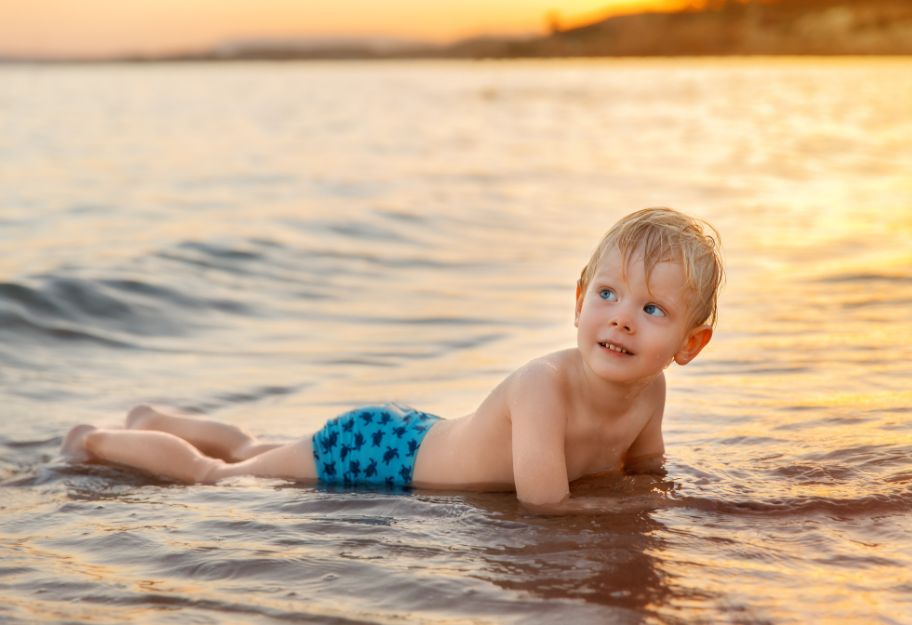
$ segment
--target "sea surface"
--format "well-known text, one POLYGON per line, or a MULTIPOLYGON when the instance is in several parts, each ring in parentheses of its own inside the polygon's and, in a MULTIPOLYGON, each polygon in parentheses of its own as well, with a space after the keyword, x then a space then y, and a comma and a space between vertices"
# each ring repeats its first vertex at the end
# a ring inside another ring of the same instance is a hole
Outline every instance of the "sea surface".
POLYGON ((0 622, 18 624, 526 623, 867 625, 912 624, 912 61, 900 59, 760 59, 0 66, 0 622), (575 344, 572 316, 575 278, 605 229, 629 211, 661 204, 706 218, 721 231, 728 272, 715 339, 695 362, 668 370, 667 476, 605 476, 573 488, 594 510, 587 515, 543 516, 526 512, 511 494, 342 489, 249 478, 192 488, 111 467, 65 464, 57 454, 64 433, 76 423, 120 424, 127 409, 141 402, 237 424, 266 440, 294 441, 339 412, 363 403, 398 401, 450 418, 470 412, 504 376, 533 357, 575 344))

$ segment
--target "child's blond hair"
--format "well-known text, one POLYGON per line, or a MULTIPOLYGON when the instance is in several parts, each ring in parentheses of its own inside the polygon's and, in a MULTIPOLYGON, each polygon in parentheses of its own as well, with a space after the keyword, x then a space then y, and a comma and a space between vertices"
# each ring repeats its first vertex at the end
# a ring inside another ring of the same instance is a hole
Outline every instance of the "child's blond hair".
POLYGON ((648 282, 653 267, 660 262, 679 262, 683 269, 685 286, 693 295, 690 308, 692 328, 704 324, 715 326, 717 319, 717 300, 719 288, 724 278, 724 273, 721 256, 721 241, 718 231, 709 223, 688 216, 669 208, 647 208, 628 215, 615 224, 605 235, 582 271, 579 282, 580 292, 585 293, 589 283, 597 271, 599 263, 605 252, 616 246, 621 256, 624 271, 633 253, 642 252, 648 282))

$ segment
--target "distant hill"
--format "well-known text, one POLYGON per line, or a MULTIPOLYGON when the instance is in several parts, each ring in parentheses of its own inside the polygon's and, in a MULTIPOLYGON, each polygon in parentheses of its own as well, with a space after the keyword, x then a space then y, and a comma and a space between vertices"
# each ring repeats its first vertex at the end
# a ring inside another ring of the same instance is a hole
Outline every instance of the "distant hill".
POLYGON ((912 54, 912 0, 711 0, 706 10, 666 13, 648 13, 619 16, 537 38, 521 40, 488 39, 460 41, 442 52, 447 56, 525 57, 594 56, 735 55, 827 55, 912 54))

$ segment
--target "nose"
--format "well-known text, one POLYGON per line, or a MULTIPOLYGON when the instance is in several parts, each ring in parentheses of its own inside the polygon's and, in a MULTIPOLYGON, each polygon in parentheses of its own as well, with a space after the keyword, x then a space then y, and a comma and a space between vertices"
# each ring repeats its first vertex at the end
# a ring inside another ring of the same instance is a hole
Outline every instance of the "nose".
POLYGON ((624 311, 618 308, 611 322, 611 326, 623 332, 630 334, 634 332, 633 324, 629 315, 624 311))

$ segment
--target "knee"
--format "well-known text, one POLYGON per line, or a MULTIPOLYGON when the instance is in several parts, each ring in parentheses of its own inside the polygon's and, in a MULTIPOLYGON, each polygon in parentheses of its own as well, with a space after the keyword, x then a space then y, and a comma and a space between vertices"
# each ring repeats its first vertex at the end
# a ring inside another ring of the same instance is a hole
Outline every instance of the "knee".
POLYGON ((235 463, 245 461, 257 456, 265 452, 280 446, 279 444, 268 444, 258 443, 254 438, 248 438, 232 449, 229 460, 235 463))

